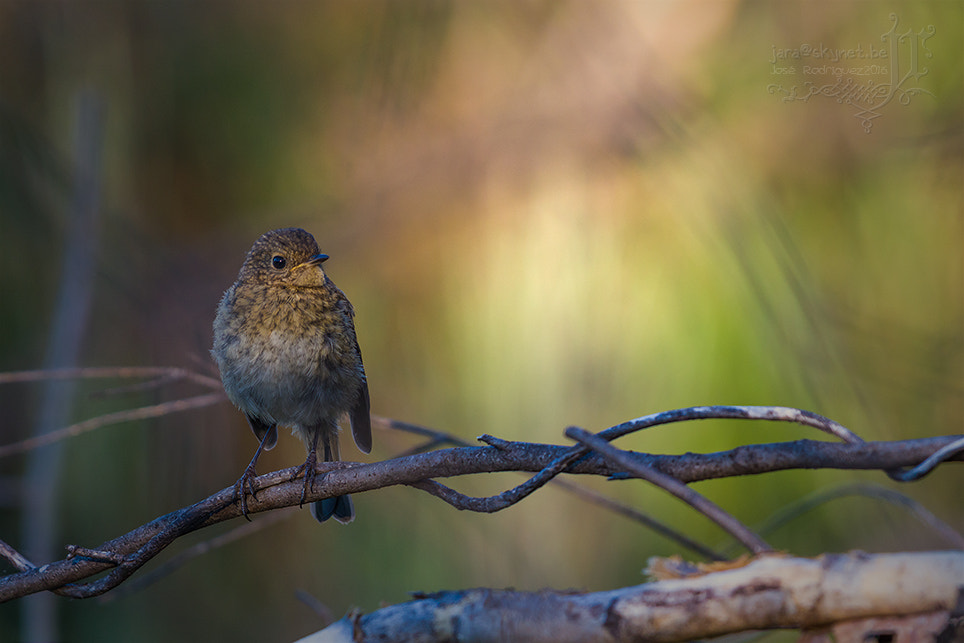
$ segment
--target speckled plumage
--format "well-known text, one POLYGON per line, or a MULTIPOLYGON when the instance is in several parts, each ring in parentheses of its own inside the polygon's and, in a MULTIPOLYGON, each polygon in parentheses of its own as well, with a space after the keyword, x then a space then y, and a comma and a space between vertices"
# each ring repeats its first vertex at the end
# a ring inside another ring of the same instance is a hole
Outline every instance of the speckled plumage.
MULTIPOLYGON (((315 450, 320 439, 326 460, 338 460, 338 421, 345 413, 349 414, 354 440, 361 451, 368 453, 371 447, 368 386, 353 323, 353 308, 345 296, 325 274, 320 264, 328 258, 320 253, 314 238, 305 230, 290 228, 268 232, 259 238, 248 253, 235 283, 226 291, 220 303, 214 324, 214 353, 228 397, 245 414, 261 445, 236 487, 242 507, 246 511, 245 493, 254 475, 254 466, 262 449, 271 449, 277 441, 277 426, 288 427, 306 444, 305 487, 310 489, 315 465, 315 450)), ((333 515, 340 522, 350 522, 354 515, 349 497, 345 496, 313 503, 312 512, 321 521, 333 515)))

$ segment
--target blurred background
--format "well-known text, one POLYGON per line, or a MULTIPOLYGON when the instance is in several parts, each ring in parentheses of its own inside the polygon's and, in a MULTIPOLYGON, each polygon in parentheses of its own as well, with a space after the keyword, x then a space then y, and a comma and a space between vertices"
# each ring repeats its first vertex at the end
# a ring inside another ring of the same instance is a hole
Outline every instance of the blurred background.
MULTIPOLYGON (((0 371, 62 366, 178 366, 216 376, 208 351, 215 308, 254 239, 270 228, 304 226, 331 257, 325 268, 354 304, 375 414, 430 426, 469 440, 484 432, 515 440, 563 443, 568 424, 595 430, 641 415, 695 404, 791 405, 829 416, 871 441, 961 433, 964 413, 964 63, 964 5, 956 2, 455 2, 367 0, 353 3, 3 2, 0 12, 0 371), (841 92, 869 81, 893 90, 874 113, 866 95, 841 92), (872 60, 817 57, 822 47, 878 53, 872 60)), ((295 640, 326 623, 296 595, 303 591, 334 615, 407 600, 408 592, 477 587, 609 589, 638 583, 649 556, 692 553, 628 520, 550 486, 498 515, 463 514, 419 491, 400 487, 356 496, 356 523, 317 525, 304 510, 199 558, 150 586, 103 601, 43 598, 0 605, 0 640, 295 640)), ((257 446, 240 412, 224 404, 101 429, 35 452, 0 458, 0 537, 39 564, 62 558, 67 543, 91 547, 233 484, 257 446)), ((756 526, 812 494, 859 482, 900 490, 961 531, 963 468, 951 463, 912 485, 897 486, 879 472, 797 471, 694 485, 746 523, 756 526)), ((947 548, 950 544, 902 508, 873 497, 844 495, 765 535, 774 546, 801 555, 853 549, 888 551, 947 548)), ((99 415, 206 392, 186 383, 117 392, 132 379, 0 386, 0 445, 99 415)), ((657 453, 719 451, 745 444, 824 437, 790 425, 709 421, 658 428, 622 441, 624 447, 657 453)), ((580 480, 718 549, 731 544, 721 531, 680 503, 640 482, 580 480)), ((379 431, 370 457, 346 445, 346 460, 384 460, 416 444, 410 436, 379 431)), ((262 472, 302 463, 302 443, 284 437, 259 463, 262 472)), ((470 494, 495 494, 523 478, 506 474, 450 482, 470 494)), ((239 526, 229 523, 179 541, 134 579, 197 543, 239 526)))

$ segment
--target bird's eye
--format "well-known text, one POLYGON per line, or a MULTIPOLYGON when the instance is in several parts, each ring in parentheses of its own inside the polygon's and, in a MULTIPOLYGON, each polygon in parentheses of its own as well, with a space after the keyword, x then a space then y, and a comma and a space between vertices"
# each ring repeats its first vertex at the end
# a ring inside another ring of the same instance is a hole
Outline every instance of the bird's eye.
POLYGON ((275 269, 280 270, 284 269, 287 263, 285 258, 280 255, 275 255, 271 261, 272 265, 275 269))

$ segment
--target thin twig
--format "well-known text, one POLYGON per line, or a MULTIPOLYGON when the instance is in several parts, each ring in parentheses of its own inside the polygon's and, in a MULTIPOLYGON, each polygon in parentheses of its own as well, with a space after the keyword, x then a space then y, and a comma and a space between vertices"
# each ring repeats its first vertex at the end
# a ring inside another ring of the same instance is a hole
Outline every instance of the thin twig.
POLYGON ((434 439, 434 438, 416 445, 397 454, 396 457, 403 457, 427 452, 448 446, 463 446, 458 443, 454 443, 450 440, 446 438, 440 439, 434 439))
MULTIPOLYGON (((557 479, 552 482, 561 486, 570 492, 583 497, 587 500, 630 518, 684 547, 710 560, 724 560, 723 555, 716 552, 639 511, 582 487, 570 484, 566 481, 557 479)), ((444 501, 457 509, 485 513, 492 513, 508 507, 495 504, 492 498, 476 498, 462 494, 447 486, 432 480, 422 480, 408 485, 424 491, 444 501)))
POLYGON ((75 368, 64 368, 42 369, 20 371, 0 372, 0 384, 41 381, 58 379, 134 378, 168 376, 188 380, 213 389, 220 389, 221 383, 218 379, 178 367, 79 367, 75 368))
POLYGON ((570 427, 565 431, 566 436, 591 448, 635 476, 643 479, 667 491, 699 511, 712 520, 746 546, 752 553, 757 554, 773 551, 773 549, 755 533, 717 505, 674 478, 642 465, 630 458, 627 453, 611 445, 604 439, 577 427, 570 427))
POLYGON ((26 557, 2 540, 0 540, 0 555, 13 565, 19 571, 25 571, 36 568, 26 557))
POLYGON ((92 392, 89 397, 97 399, 102 399, 113 396, 126 395, 133 393, 156 390, 166 385, 177 381, 181 379, 178 375, 168 373, 151 378, 141 382, 112 387, 92 392))
POLYGON ((91 549, 74 545, 67 545, 66 547, 68 560, 78 557, 82 557, 94 561, 108 563, 112 565, 118 565, 124 563, 124 557, 120 554, 114 552, 91 549))
MULTIPOLYGON (((654 518, 629 506, 583 486, 556 477, 551 480, 552 484, 586 501, 614 512, 637 522, 683 547, 709 560, 724 560, 723 555, 692 539, 654 518)), ((440 446, 447 443, 459 446, 469 446, 470 443, 456 436, 435 429, 378 416, 373 416, 372 420, 385 428, 399 430, 430 438, 430 440, 396 456, 397 458, 424 452, 435 446, 440 446)), ((424 487, 417 484, 411 486, 424 490, 440 498, 459 509, 469 509, 472 498, 434 481, 424 487)), ((478 440, 495 447, 512 443, 487 435, 481 435, 478 440)))
POLYGON ((110 602, 144 589, 176 571, 195 558, 263 530, 291 517, 297 512, 290 508, 285 510, 277 511, 255 521, 245 521, 239 526, 218 536, 196 544, 178 554, 155 568, 124 585, 116 591, 102 597, 99 601, 110 602))
POLYGON ((839 438, 846 443, 855 444, 864 442, 861 438, 845 427, 830 419, 808 411, 788 407, 715 405, 683 408, 640 417, 609 428, 599 433, 599 437, 609 441, 627 434, 659 425, 689 420, 712 419, 736 419, 759 420, 794 423, 814 428, 839 438))
POLYGON ((900 492, 873 484, 861 483, 849 483, 827 490, 817 491, 782 508, 755 528, 760 534, 768 534, 773 532, 822 504, 844 497, 857 495, 879 499, 908 510, 921 521, 958 549, 964 550, 964 537, 945 522, 941 520, 920 503, 900 492))
POLYGON ((452 434, 415 424, 372 414, 371 419, 374 426, 386 430, 395 430, 421 436, 427 438, 426 442, 413 447, 395 457, 400 457, 424 452, 447 445, 458 446, 470 446, 470 443, 452 434))
POLYGON ((305 605, 326 625, 335 621, 333 611, 313 595, 304 590, 298 589, 295 593, 295 598, 305 605))
MULTIPOLYGON (((519 502, 543 486, 550 482, 584 454, 576 450, 570 450, 555 459, 536 474, 523 483, 502 493, 486 498, 478 498, 479 506, 487 507, 487 509, 476 509, 476 511, 499 511, 519 502)), ((492 447, 502 451, 505 447, 492 447)))
MULTIPOLYGON (((98 596, 112 589, 128 578, 149 560, 158 554, 177 538, 199 528, 218 509, 221 503, 210 498, 192 507, 193 511, 174 512, 165 528, 154 535, 142 546, 132 553, 124 556, 122 562, 100 579, 81 585, 68 584, 60 588, 64 595, 74 598, 89 598, 98 596)), ((91 561, 100 564, 106 564, 99 561, 91 561)))
POLYGON ((954 455, 964 451, 964 435, 958 440, 946 445, 931 455, 925 460, 913 468, 906 470, 887 470, 888 476, 897 481, 902 482, 906 482, 919 480, 929 473, 939 464, 954 455))
MULTIPOLYGON (((642 430, 664 424, 689 420, 708 419, 734 419, 765 420, 795 423, 815 428, 837 437, 850 444, 862 444, 863 440, 840 424, 812 412, 785 407, 736 406, 707 406, 682 408, 641 417, 613 426, 597 434, 608 441, 642 430)), ((449 503, 456 502, 475 511, 491 512, 498 511, 518 502, 549 482, 591 451, 588 447, 581 445, 572 448, 524 483, 499 494, 485 498, 469 498, 447 488, 423 488, 449 503)), ((501 449, 512 443, 483 434, 479 439, 501 449)))
POLYGON ((656 519, 624 503, 619 502, 605 495, 583 486, 572 483, 565 479, 555 478, 553 484, 592 503, 628 518, 641 524, 660 535, 693 552, 709 560, 716 561, 721 561, 726 559, 724 555, 691 538, 656 519))
POLYGON ((150 405, 102 415, 44 434, 18 442, 0 446, 0 458, 25 452, 71 437, 77 436, 104 426, 131 421, 164 416, 173 413, 196 409, 215 404, 225 399, 224 392, 217 392, 150 405))

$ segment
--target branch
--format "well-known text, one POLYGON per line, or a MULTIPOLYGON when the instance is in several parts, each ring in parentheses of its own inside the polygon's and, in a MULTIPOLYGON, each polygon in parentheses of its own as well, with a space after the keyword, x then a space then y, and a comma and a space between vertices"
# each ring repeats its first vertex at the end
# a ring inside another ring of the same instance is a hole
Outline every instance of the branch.
MULTIPOLYGON (((240 516, 232 485, 200 502, 158 518, 126 534, 91 549, 121 555, 124 562, 116 566, 101 559, 93 560, 79 556, 32 568, 0 578, 0 603, 40 591, 57 589, 60 594, 80 598, 96 596, 116 587, 146 562, 183 534, 240 516), (106 571, 106 576, 86 584, 76 584, 106 571)), ((628 452, 633 461, 687 483, 707 479, 799 468, 878 469, 913 466, 958 437, 948 436, 905 441, 840 444, 807 440, 740 447, 730 451, 710 454, 656 455, 628 452)), ((542 472, 572 452, 572 447, 530 443, 504 442, 498 447, 459 447, 428 452, 367 464, 336 462, 319 464, 316 484, 305 500, 309 502, 350 493, 359 493, 395 485, 414 485, 436 478, 483 473, 513 471, 542 472)), ((251 514, 300 504, 303 482, 294 478, 298 466, 259 476, 255 481, 259 494, 247 503, 251 514)), ((625 473, 622 469, 600 456, 589 453, 571 464, 566 473, 612 477, 625 473)), ((960 461, 960 453, 950 457, 960 461)))
POLYGON ((126 392, 157 388, 165 384, 181 380, 191 381, 213 391, 208 393, 102 415, 17 442, 0 446, 0 458, 30 451, 103 427, 124 422, 159 417, 215 404, 226 399, 220 380, 178 367, 74 367, 5 372, 0 372, 0 384, 43 382, 69 379, 140 378, 154 378, 144 382, 99 392, 98 397, 126 392))
POLYGON ((25 452, 106 426, 119 423, 165 416, 174 413, 197 409, 224 401, 226 397, 223 392, 214 392, 116 412, 102 415, 11 444, 0 446, 0 458, 25 452))
MULTIPOLYGON (((414 601, 384 608, 363 616, 357 612, 302 640, 306 643, 334 643, 367 640, 447 641, 452 639, 479 641, 525 640, 531 643, 566 641, 661 642, 688 641, 743 631, 777 628, 813 628, 866 617, 927 614, 933 635, 947 627, 964 587, 964 552, 947 552, 871 555, 858 552, 844 555, 826 555, 813 559, 765 555, 740 568, 596 593, 542 591, 535 593, 481 589, 416 596, 414 601)), ((872 640, 861 635, 847 640, 872 640)))
POLYGON ((632 460, 628 453, 614 447, 604 440, 576 427, 571 427, 565 431, 567 436, 591 448, 624 470, 665 490, 697 509, 724 529, 755 554, 765 553, 774 551, 767 543, 728 513, 724 511, 717 505, 672 477, 661 473, 649 467, 641 466, 632 460))
POLYGON ((884 501, 904 509, 932 531, 940 535, 952 548, 964 550, 964 537, 953 529, 950 525, 941 520, 919 502, 897 491, 873 484, 856 482, 843 484, 830 489, 817 491, 786 505, 769 517, 757 527, 757 531, 762 534, 770 533, 798 518, 807 512, 827 502, 848 496, 860 496, 884 501))
POLYGON ((89 379, 150 377, 163 378, 171 380, 185 379, 216 390, 221 390, 221 383, 219 379, 207 376, 185 369, 177 367, 74 367, 4 372, 0 373, 0 384, 43 381, 61 379, 89 379))

